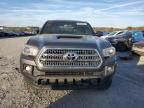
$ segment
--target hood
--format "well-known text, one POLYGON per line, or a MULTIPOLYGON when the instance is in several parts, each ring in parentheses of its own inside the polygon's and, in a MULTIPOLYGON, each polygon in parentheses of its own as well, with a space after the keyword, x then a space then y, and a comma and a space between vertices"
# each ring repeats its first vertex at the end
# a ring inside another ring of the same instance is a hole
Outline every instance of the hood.
POLYGON ((31 37, 27 43, 29 45, 35 46, 40 48, 44 46, 53 47, 70 47, 68 48, 72 47, 75 48, 73 47, 78 48, 76 47, 83 48, 96 48, 96 40, 99 38, 94 36, 77 35, 63 34, 65 35, 61 34, 45 34, 43 35, 39 35, 31 37))

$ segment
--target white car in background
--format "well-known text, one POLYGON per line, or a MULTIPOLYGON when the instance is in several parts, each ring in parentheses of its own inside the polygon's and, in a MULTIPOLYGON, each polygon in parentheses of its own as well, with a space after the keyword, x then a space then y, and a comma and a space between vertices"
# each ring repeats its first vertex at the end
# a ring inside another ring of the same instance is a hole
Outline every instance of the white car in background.
POLYGON ((113 37, 119 34, 123 33, 123 31, 116 31, 112 32, 106 35, 100 37, 105 39, 107 38, 112 37, 113 37))

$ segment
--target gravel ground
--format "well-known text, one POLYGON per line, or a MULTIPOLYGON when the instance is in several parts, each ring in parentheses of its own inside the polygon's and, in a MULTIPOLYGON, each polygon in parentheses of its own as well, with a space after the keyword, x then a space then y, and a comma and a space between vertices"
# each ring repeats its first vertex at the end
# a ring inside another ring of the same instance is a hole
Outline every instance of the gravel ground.
POLYGON ((14 38, 0 39, 0 108, 24 108, 22 107, 29 108, 46 108, 44 107, 53 108, 117 108, 137 108, 143 108, 144 104, 144 70, 144 58, 142 57, 140 58, 136 56, 131 60, 122 60, 118 59, 118 66, 116 75, 114 76, 113 83, 110 89, 106 90, 107 91, 87 90, 41 90, 36 92, 35 90, 31 89, 29 89, 25 86, 24 85, 23 76, 17 71, 17 67, 19 67, 19 58, 20 52, 24 43, 26 42, 29 37, 24 37, 20 38, 14 38))

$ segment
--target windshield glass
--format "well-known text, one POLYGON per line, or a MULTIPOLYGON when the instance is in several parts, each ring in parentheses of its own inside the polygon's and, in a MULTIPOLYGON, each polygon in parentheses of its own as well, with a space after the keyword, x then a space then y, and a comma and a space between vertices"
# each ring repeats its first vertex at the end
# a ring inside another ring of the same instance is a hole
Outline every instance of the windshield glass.
POLYGON ((93 35, 93 32, 91 28, 88 23, 82 22, 58 22, 54 21, 52 22, 47 22, 44 26, 41 32, 41 34, 69 34, 84 35, 93 35))

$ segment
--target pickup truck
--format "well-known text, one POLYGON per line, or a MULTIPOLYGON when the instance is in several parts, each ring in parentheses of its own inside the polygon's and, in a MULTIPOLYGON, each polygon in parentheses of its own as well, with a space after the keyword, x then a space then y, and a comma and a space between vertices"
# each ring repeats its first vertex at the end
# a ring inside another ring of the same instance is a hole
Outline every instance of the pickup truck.
POLYGON ((107 40, 96 37, 94 32, 92 28, 88 22, 82 21, 60 20, 48 20, 43 26, 38 35, 31 37, 24 46, 21 53, 20 62, 20 70, 24 77, 24 80, 31 85, 35 85, 36 87, 41 86, 45 87, 49 85, 51 87, 58 85, 67 85, 79 87, 80 86, 90 85, 90 86, 102 89, 107 89, 111 86, 112 82, 112 78, 116 70, 116 62, 115 49, 107 40))

